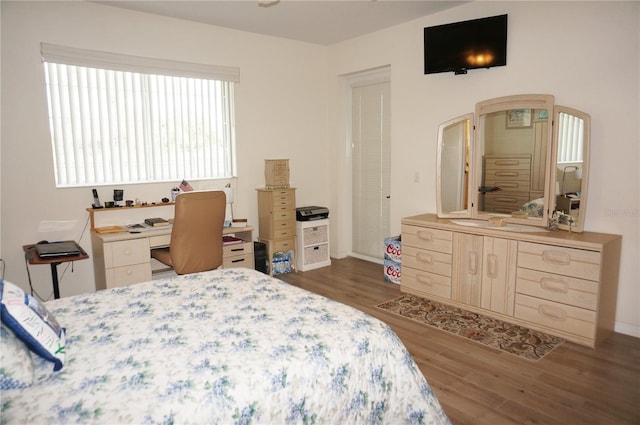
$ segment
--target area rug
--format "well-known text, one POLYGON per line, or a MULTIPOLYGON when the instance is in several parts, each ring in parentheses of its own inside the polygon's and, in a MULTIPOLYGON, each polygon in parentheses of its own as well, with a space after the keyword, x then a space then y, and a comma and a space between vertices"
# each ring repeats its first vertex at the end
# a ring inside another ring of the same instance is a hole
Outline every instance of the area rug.
POLYGON ((406 294, 378 305, 378 308, 401 316, 445 331, 528 360, 536 361, 541 359, 561 344, 565 340, 560 338, 471 312, 415 296, 406 294))

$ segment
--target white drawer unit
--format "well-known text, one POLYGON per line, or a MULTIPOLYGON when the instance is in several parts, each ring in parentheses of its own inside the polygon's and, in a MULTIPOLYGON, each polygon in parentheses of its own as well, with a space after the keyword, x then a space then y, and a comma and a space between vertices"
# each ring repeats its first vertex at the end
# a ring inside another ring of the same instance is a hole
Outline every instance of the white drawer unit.
POLYGON ((299 251, 297 258, 297 266, 299 271, 307 271, 327 266, 331 264, 329 249, 329 219, 321 219, 323 220, 301 221, 297 221, 296 226, 297 244, 299 251))

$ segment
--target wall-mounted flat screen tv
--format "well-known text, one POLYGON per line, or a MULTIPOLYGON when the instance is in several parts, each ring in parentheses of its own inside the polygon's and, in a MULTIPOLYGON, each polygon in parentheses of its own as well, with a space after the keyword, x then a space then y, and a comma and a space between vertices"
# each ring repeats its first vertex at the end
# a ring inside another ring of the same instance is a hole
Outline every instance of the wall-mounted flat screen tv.
POLYGON ((424 28, 424 74, 452 72, 465 75, 468 69, 487 68, 506 65, 507 59, 507 14, 429 27, 424 28))

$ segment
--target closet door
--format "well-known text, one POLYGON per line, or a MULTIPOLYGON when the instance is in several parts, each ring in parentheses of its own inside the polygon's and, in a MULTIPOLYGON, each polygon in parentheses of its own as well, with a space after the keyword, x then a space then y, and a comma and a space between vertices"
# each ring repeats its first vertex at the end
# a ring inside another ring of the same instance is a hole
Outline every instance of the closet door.
POLYGON ((390 124, 390 81, 364 83, 352 86, 352 142, 351 146, 352 166, 352 255, 380 260, 384 259, 384 239, 390 236, 390 124))

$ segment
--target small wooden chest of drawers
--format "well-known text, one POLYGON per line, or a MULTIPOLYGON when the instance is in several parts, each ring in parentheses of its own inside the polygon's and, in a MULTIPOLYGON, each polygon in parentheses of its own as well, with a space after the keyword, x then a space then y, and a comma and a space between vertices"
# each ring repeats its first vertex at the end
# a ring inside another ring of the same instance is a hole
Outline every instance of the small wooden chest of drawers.
POLYGON ((270 274, 273 274, 273 262, 274 254, 278 252, 292 252, 293 256, 289 263, 292 268, 295 267, 296 245, 296 237, 295 188, 281 189, 264 189, 260 188, 258 193, 259 237, 259 241, 267 245, 267 251, 270 264, 270 274))

